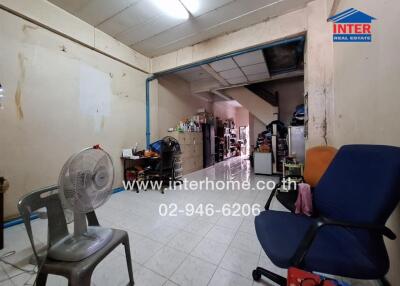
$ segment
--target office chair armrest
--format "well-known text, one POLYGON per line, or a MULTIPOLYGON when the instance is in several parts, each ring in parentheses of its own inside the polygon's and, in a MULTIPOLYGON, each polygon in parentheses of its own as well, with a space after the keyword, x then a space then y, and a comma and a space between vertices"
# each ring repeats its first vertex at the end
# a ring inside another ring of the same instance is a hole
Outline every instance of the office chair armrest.
POLYGON ((321 218, 316 219, 314 223, 310 226, 297 249, 292 259, 292 266, 299 266, 303 261, 317 234, 319 229, 326 226, 336 226, 348 228, 352 228, 363 229, 378 232, 392 240, 396 239, 396 235, 388 228, 385 226, 370 224, 363 224, 353 223, 338 221, 323 217, 319 217, 321 218))
POLYGON ((282 186, 282 184, 280 181, 279 184, 278 182, 273 190, 272 190, 270 195, 264 208, 266 209, 264 210, 269 210, 270 208, 271 203, 276 194, 277 190, 282 186))
POLYGON ((396 236, 394 232, 387 227, 386 226, 371 224, 367 224, 351 223, 333 220, 328 218, 322 217, 319 220, 321 221, 323 225, 328 225, 339 226, 347 228, 356 228, 368 230, 376 232, 378 232, 391 240, 395 240, 396 236))

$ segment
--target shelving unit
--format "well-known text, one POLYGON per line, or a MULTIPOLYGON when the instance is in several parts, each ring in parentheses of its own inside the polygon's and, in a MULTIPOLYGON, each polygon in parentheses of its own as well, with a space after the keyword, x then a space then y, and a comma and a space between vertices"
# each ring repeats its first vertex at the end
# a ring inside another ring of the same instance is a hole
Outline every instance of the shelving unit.
POLYGON ((181 174, 185 175, 186 174, 199 170, 203 168, 203 136, 202 132, 178 132, 174 131, 171 135, 178 140, 181 147, 181 154, 179 159, 182 170, 179 170, 181 174))
POLYGON ((234 123, 233 119, 229 119, 225 121, 224 126, 224 140, 225 144, 224 149, 224 159, 227 159, 236 155, 237 148, 236 144, 237 139, 235 127, 235 123, 234 123))

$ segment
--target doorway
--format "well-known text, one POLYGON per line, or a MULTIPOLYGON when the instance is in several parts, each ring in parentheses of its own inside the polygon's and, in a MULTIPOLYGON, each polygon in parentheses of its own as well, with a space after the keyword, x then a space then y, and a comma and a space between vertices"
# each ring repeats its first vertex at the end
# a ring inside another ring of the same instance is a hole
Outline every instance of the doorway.
MULTIPOLYGON (((304 107, 304 45, 305 37, 296 40, 242 53, 159 77, 159 111, 160 133, 165 134, 167 130, 175 132, 203 132, 201 154, 193 154, 200 146, 183 146, 183 150, 192 154, 183 157, 188 161, 185 173, 210 166, 216 163, 233 157, 242 156, 252 161, 254 152, 270 152, 273 173, 281 173, 283 158, 294 157, 299 161, 304 161, 304 124, 305 120, 304 107), (297 144, 293 145, 291 133, 295 129, 300 131, 296 133, 297 144), (297 146, 295 151, 292 146, 297 146)), ((191 139, 183 145, 194 143, 191 139)))

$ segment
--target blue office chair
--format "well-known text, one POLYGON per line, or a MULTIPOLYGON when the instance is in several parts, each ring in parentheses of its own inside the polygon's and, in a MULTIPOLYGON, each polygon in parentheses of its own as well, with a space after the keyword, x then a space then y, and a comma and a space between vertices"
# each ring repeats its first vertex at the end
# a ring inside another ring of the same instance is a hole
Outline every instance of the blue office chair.
MULTIPOLYGON (((312 218, 287 212, 283 212, 268 210, 261 213, 255 220, 255 225, 258 238, 265 252, 275 265, 282 268, 296 267, 311 272, 312 271, 358 279, 380 279, 385 285, 389 285, 384 278, 389 269, 389 260, 383 236, 393 240, 397 237, 392 231, 385 226, 386 221, 394 210, 400 199, 400 148, 396 147, 376 145, 348 145, 341 148, 314 190, 314 210, 317 216, 312 218)), ((253 271, 253 279, 257 281, 264 276, 280 285, 286 285, 286 279, 265 269, 259 267, 253 271)))

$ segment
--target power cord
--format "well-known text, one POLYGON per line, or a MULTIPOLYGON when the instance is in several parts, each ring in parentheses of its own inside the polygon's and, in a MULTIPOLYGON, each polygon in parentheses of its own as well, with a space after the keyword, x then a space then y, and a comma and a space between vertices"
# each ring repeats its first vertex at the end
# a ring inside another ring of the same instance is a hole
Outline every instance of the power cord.
MULTIPOLYGON (((13 250, 6 253, 1 256, 0 257, 0 262, 4 262, 3 263, 21 271, 23 272, 13 277, 16 277, 24 273, 30 275, 28 279, 24 282, 23 286, 28 286, 35 285, 36 281, 36 279, 33 285, 28 283, 32 278, 32 276, 38 273, 38 271, 36 271, 37 266, 34 267, 33 270, 28 270, 21 267, 13 263, 6 261, 5 258, 9 257, 16 254, 16 251, 13 250)), ((13 281, 11 279, 10 282, 14 285, 15 285, 13 281)))
POLYGON ((17 265, 7 261, 3 258, 6 258, 16 254, 16 251, 13 250, 6 253, 1 256, 0 257, 0 261, 7 265, 11 266, 19 270, 25 272, 23 273, 31 274, 35 274, 38 273, 34 270, 28 270, 21 267, 17 265))

